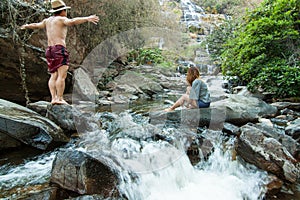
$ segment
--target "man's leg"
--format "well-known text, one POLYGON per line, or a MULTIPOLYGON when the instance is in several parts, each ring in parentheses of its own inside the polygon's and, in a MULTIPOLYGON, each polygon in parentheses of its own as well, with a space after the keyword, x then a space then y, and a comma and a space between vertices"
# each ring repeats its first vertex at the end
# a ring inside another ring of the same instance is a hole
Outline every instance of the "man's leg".
POLYGON ((70 66, 64 65, 60 67, 59 67, 57 71, 58 72, 58 76, 55 84, 56 86, 57 95, 57 99, 56 103, 59 104, 67 104, 67 102, 63 99, 63 95, 65 87, 65 80, 67 76, 67 72, 69 67, 70 66))
POLYGON ((58 73, 56 72, 53 73, 52 72, 48 82, 48 86, 51 94, 51 102, 52 104, 56 102, 57 100, 56 82, 58 75, 58 73))

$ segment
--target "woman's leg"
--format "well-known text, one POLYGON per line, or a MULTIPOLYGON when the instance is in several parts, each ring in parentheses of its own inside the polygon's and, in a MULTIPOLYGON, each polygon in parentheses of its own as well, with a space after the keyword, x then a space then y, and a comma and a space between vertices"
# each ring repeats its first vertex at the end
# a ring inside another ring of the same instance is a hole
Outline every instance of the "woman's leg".
POLYGON ((189 96, 186 94, 182 95, 170 108, 168 108, 164 110, 168 112, 169 111, 175 110, 177 107, 184 105, 184 103, 188 101, 189 100, 189 96))

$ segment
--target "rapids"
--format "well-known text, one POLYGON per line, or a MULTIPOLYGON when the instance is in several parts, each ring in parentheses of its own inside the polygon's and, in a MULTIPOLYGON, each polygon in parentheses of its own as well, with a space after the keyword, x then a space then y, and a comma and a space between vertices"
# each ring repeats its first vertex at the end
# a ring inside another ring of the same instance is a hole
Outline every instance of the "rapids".
MULTIPOLYGON (((69 145, 65 148, 75 148, 78 150, 86 152, 96 158, 102 154, 109 155, 113 155, 121 165, 121 169, 117 170, 121 172, 120 181, 118 188, 121 194, 128 199, 140 200, 175 199, 198 199, 213 200, 217 199, 232 200, 236 200, 247 199, 252 200, 263 199, 265 191, 265 185, 267 181, 267 173, 262 171, 251 165, 244 163, 241 159, 232 160, 233 138, 226 140, 220 131, 202 131, 203 136, 212 140, 214 144, 214 150, 208 160, 203 160, 193 167, 185 152, 187 140, 181 133, 184 132, 195 135, 191 130, 176 129, 171 127, 157 126, 150 126, 148 122, 148 116, 144 116, 131 111, 125 111, 118 114, 112 113, 96 113, 95 117, 102 120, 104 129, 100 130, 84 133, 76 143, 77 145, 69 145), (150 139, 150 135, 157 131, 166 135, 166 140, 154 140, 150 139)), ((26 160, 21 164, 13 166, 5 165, 0 168, 0 191, 3 193, 14 188, 29 187, 38 184, 43 184, 48 182, 51 175, 51 166, 56 153, 55 151, 26 160)), ((15 194, 10 194, 9 198, 3 197, 3 199, 13 199, 21 191, 17 188, 15 194)))

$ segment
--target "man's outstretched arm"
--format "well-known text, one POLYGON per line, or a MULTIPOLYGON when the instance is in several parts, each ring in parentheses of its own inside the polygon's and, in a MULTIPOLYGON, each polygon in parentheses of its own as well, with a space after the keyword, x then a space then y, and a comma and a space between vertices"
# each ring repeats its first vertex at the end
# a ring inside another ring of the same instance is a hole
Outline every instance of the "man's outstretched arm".
POLYGON ((99 17, 95 15, 90 15, 92 16, 84 17, 77 17, 72 19, 68 19, 68 17, 64 22, 64 24, 67 26, 71 26, 81 24, 87 22, 91 22, 95 24, 97 24, 99 20, 99 17))
POLYGON ((20 29, 23 29, 21 30, 26 29, 42 29, 46 27, 46 24, 44 19, 42 22, 36 23, 26 24, 21 26, 20 29))

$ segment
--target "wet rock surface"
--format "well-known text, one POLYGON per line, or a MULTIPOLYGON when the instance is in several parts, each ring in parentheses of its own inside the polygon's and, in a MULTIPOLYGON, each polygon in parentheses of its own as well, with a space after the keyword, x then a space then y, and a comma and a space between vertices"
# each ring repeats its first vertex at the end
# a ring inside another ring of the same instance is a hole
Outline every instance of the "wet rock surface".
MULTIPOLYGON (((55 143, 65 143, 69 141, 69 138, 63 133, 62 129, 53 122, 46 118, 41 116, 37 113, 29 109, 11 102, 4 100, 0 100, 0 131, 2 138, 14 138, 14 140, 8 140, 11 141, 9 147, 17 146, 19 144, 16 140, 22 143, 44 150, 48 148, 51 144, 55 146, 55 143)), ((3 142, 2 148, 8 145, 5 140, 1 140, 1 144, 3 142)))
POLYGON ((118 181, 116 174, 105 163, 104 165, 102 160, 98 160, 82 152, 77 151, 73 150, 64 150, 58 151, 58 153, 54 161, 51 176, 51 182, 60 185, 62 188, 76 192, 80 194, 100 194, 106 197, 110 197, 113 193, 117 192, 116 188, 118 181))

